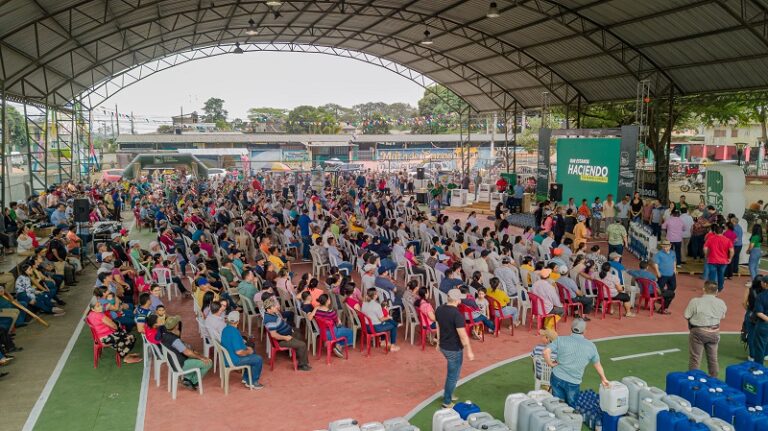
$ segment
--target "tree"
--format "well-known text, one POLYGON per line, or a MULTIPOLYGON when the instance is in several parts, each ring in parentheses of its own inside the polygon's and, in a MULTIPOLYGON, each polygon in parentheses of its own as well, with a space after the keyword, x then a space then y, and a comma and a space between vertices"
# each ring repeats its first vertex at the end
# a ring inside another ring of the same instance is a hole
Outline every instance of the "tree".
POLYGON ((388 134, 390 126, 387 119, 381 113, 375 113, 367 117, 367 122, 363 124, 363 134, 388 134))
POLYGON ((157 133, 168 134, 170 134, 174 133, 174 127, 170 125, 160 125, 157 129, 157 133))
POLYGON ((210 98, 204 103, 203 110, 205 114, 203 117, 203 122, 210 123, 218 123, 221 121, 226 121, 228 112, 222 108, 225 102, 223 99, 213 98, 210 98))
POLYGON ((282 108, 262 107, 249 109, 247 116, 251 127, 251 132, 256 132, 256 124, 265 124, 267 127, 276 132, 285 132, 285 122, 287 118, 286 110, 282 108))
POLYGON ((26 151, 26 124, 23 116, 14 106, 6 105, 6 112, 9 135, 8 139, 10 151, 17 151, 22 152, 26 151))
POLYGON ((339 132, 340 128, 335 118, 333 113, 321 108, 306 105, 302 105, 295 108, 289 112, 287 120, 287 129, 288 133, 306 134, 335 134, 339 132))

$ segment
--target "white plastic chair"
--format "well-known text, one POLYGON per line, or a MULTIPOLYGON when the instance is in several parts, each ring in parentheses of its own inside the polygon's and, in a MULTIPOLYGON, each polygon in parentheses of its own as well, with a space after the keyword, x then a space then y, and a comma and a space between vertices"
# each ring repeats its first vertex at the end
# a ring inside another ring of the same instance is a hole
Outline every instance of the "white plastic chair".
POLYGON ((411 344, 414 345, 415 341, 415 337, 416 331, 419 327, 419 322, 418 315, 413 304, 408 301, 403 301, 405 318, 404 321, 406 339, 408 338, 408 334, 410 334, 411 344))
POLYGON ((329 261, 331 266, 339 268, 339 272, 344 273, 348 276, 351 276, 350 272, 347 268, 343 268, 339 267, 339 262, 336 258, 335 256, 329 254, 329 261))
MULTIPOLYGON (((203 319, 197 316, 196 320, 198 324, 199 332, 203 342, 203 354, 206 358, 210 358, 210 350, 213 346, 212 341, 213 339, 208 332, 203 319)), ((213 365, 214 371, 216 371, 217 363, 218 362, 215 354, 213 360, 213 365)))
POLYGON ((170 269, 166 268, 154 268, 152 271, 153 276, 157 279, 157 283, 162 289, 164 293, 168 298, 169 301, 172 300, 172 293, 175 288, 178 297, 181 293, 178 287, 172 280, 172 274, 170 269))
POLYGON ((329 263, 321 263, 321 258, 316 250, 310 249, 310 253, 312 257, 312 272, 315 277, 319 277, 323 274, 323 270, 327 271, 331 268, 329 263))
POLYGON ((148 342, 147 337, 143 334, 141 334, 142 340, 144 344, 144 357, 146 366, 150 366, 150 361, 153 368, 156 385, 158 388, 160 385, 160 373, 162 364, 169 365, 164 355, 159 346, 148 342))
POLYGON ((426 286, 426 281, 424 280, 424 276, 421 274, 417 274, 415 273, 410 265, 406 264, 406 277, 405 282, 407 283, 411 279, 416 279, 420 286, 426 286))
POLYGON ((532 357, 534 365, 534 390, 540 390, 544 386, 551 386, 550 382, 552 369, 549 365, 546 364, 545 359, 537 355, 532 357), (536 376, 536 371, 537 364, 541 369, 541 374, 540 378, 536 376))
POLYGON ((243 329, 244 331, 247 322, 248 329, 247 333, 250 338, 252 335, 252 330, 253 322, 254 318, 260 317, 257 313, 252 299, 245 296, 240 296, 241 302, 242 307, 243 305, 243 313, 244 317, 243 322, 243 329))
POLYGON ((250 365, 242 365, 238 366, 234 365, 231 357, 228 351, 217 341, 213 340, 213 344, 216 355, 221 357, 220 377, 221 385, 224 389, 225 395, 228 395, 230 374, 233 371, 241 371, 248 374, 248 379, 249 385, 253 385, 253 377, 251 374, 251 369, 250 365))
POLYGON ((168 364, 168 391, 172 393, 172 399, 175 400, 177 395, 178 382, 179 378, 183 378, 183 376, 196 373, 198 382, 198 390, 200 395, 203 395, 202 376, 201 372, 199 368, 195 368, 188 370, 183 370, 177 359, 176 355, 164 346, 160 345, 161 350, 168 364))

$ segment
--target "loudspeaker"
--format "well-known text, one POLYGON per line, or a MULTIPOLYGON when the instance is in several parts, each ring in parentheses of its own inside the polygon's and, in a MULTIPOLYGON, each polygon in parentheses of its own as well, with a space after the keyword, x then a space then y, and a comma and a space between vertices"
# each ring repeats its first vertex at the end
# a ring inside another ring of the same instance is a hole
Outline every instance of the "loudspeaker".
POLYGON ((549 189, 549 200, 555 202, 561 202, 562 200, 562 184, 560 183, 551 183, 549 189))
POLYGON ((420 167, 421 168, 417 168, 416 173, 416 179, 422 180, 425 179, 425 169, 420 167))
POLYGON ((417 192, 416 195, 417 200, 416 198, 417 203, 424 204, 428 204, 428 194, 425 192, 417 192))
POLYGON ((89 221, 90 203, 88 199, 75 199, 73 205, 73 214, 75 222, 87 223, 89 221))

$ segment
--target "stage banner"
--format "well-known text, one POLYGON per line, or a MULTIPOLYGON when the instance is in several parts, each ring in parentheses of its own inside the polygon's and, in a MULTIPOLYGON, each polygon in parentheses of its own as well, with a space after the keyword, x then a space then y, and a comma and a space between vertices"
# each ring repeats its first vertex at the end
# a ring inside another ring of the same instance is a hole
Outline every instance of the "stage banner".
POLYGON ((618 188, 618 195, 613 197, 615 201, 620 201, 623 196, 629 194, 631 197, 636 188, 636 164, 639 136, 639 126, 622 126, 621 132, 620 158, 618 188))
POLYGON ((550 160, 550 151, 552 130, 547 128, 541 128, 539 131, 537 167, 536 182, 536 197, 538 201, 547 199, 549 186, 550 160))
POLYGON ((562 193, 563 201, 573 197, 578 207, 584 198, 591 204, 597 196, 603 201, 608 194, 613 194, 615 202, 618 198, 617 194, 619 174, 621 138, 563 138, 557 140, 557 182, 562 184, 562 193))

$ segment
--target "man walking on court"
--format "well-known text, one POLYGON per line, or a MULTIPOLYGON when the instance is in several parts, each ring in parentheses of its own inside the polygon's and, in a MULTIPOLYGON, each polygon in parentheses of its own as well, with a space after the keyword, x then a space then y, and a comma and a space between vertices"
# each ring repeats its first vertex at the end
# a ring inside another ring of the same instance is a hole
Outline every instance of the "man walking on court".
POLYGON ((442 407, 451 408, 457 399, 453 395, 460 373, 463 360, 463 352, 466 348, 468 360, 474 360, 474 356, 466 330, 464 317, 457 307, 465 296, 459 289, 451 289, 447 294, 447 302, 436 309, 435 318, 437 322, 437 333, 439 341, 437 348, 447 360, 447 370, 442 407))
POLYGON ((583 319, 573 319, 571 326, 572 335, 559 337, 545 348, 543 355, 546 362, 552 368, 551 379, 551 389, 554 396, 564 400, 572 407, 576 406, 576 401, 587 364, 592 363, 601 380, 601 384, 605 387, 609 387, 609 382, 605 376, 595 344, 584 337, 587 324, 583 319), (558 357, 556 361, 552 359, 553 353, 558 357))
POLYGON ((713 281, 706 281, 704 285, 704 295, 691 299, 684 312, 684 316, 688 321, 689 331, 689 370, 699 369, 702 353, 706 349, 709 376, 717 378, 719 369, 718 358, 718 346, 720 338, 719 328, 720 322, 725 316, 727 309, 725 302, 716 296, 718 292, 718 284, 713 281))

